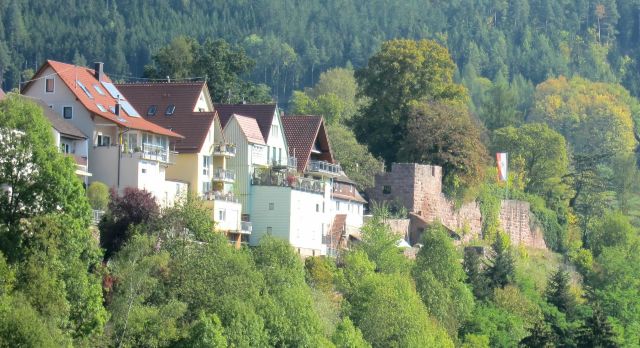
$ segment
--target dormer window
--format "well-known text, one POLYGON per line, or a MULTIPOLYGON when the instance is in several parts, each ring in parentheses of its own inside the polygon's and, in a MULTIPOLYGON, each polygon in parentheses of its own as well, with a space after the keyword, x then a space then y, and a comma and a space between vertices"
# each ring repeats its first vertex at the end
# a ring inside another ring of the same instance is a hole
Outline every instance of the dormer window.
POLYGON ((147 116, 155 116, 157 110, 157 106, 156 105, 152 105, 148 108, 147 112, 147 116))
POLYGON ((165 115, 170 116, 174 114, 175 110, 175 105, 172 104, 168 106, 165 112, 165 115))
POLYGON ((48 93, 53 93, 54 91, 55 84, 55 80, 52 76, 52 78, 46 78, 45 81, 45 92, 48 93))

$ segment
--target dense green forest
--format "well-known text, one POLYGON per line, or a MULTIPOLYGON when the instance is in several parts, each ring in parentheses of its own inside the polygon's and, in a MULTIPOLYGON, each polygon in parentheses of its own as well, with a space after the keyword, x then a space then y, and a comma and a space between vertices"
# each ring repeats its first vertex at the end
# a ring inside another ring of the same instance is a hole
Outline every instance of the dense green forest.
POLYGON ((192 37, 203 43, 207 39, 222 39, 244 48, 255 61, 255 68, 245 76, 253 81, 269 85, 277 102, 285 103, 293 90, 314 85, 320 73, 328 68, 350 64, 361 68, 385 40, 396 38, 434 38, 449 49, 461 75, 476 74, 494 80, 499 74, 508 80, 523 78, 536 85, 552 76, 577 74, 596 81, 620 82, 635 95, 640 95, 640 78, 636 72, 640 66, 640 3, 636 0, 555 0, 475 1, 467 0, 445 1, 408 0, 395 2, 362 0, 297 1, 293 0, 227 1, 182 0, 160 1, 120 1, 116 0, 58 1, 0 0, 0 79, 5 90, 15 87, 46 59, 82 62, 105 61, 107 72, 114 77, 141 76, 153 53, 179 34, 192 37))

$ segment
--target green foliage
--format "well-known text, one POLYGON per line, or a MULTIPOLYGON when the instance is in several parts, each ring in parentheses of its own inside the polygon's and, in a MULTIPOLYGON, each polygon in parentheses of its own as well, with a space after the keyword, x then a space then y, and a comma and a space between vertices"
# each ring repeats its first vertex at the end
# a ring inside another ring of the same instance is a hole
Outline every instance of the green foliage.
POLYGON ((335 158, 350 179, 356 182, 358 188, 361 192, 366 189, 373 187, 374 183, 375 174, 384 171, 384 163, 379 159, 375 157, 368 151, 367 147, 359 143, 356 139, 354 133, 347 128, 341 125, 329 125, 327 129, 333 152, 335 158))
POLYGON ((564 268, 559 268, 549 279, 545 293, 547 302, 554 305, 562 312, 568 314, 572 314, 576 305, 576 300, 574 295, 570 291, 570 275, 564 268))
POLYGON ((477 299, 485 299, 490 295, 490 291, 488 282, 483 273, 481 255, 473 249, 471 248, 465 250, 463 262, 463 268, 466 274, 466 279, 471 288, 474 295, 477 299))
POLYGON ((313 287, 326 292, 333 290, 334 279, 334 275, 336 271, 335 263, 331 260, 325 257, 309 257, 305 259, 306 282, 313 287))
MULTIPOLYGON (((495 240, 500 230, 500 224, 499 217, 501 206, 501 200, 502 194, 500 193, 500 189, 496 184, 484 183, 480 188, 477 200, 482 217, 482 238, 489 241, 495 240)), ((487 177, 488 178, 492 177, 490 173, 487 177)))
POLYGON ((498 129, 493 133, 492 142, 493 152, 509 152, 511 170, 523 174, 525 191, 545 197, 550 206, 554 207, 566 202, 568 187, 563 178, 568 172, 569 163, 566 144, 563 136, 547 126, 546 124, 530 123, 517 128, 509 127, 498 129))
POLYGON ((416 283, 416 288, 429 312, 439 321, 448 332, 450 336, 455 337, 459 328, 470 314, 474 307, 473 295, 464 282, 465 278, 465 273, 459 262, 459 256, 445 228, 440 224, 436 224, 426 229, 421 242, 423 246, 418 253, 412 273, 416 283))
POLYGON ((180 235, 185 231, 196 240, 201 241, 212 241, 214 230, 214 223, 209 216, 211 211, 204 206, 204 202, 200 198, 190 195, 186 197, 178 200, 175 205, 164 210, 162 218, 159 223, 158 228, 164 230, 164 233, 170 236, 180 235))
POLYGON ((578 338, 577 337, 579 347, 601 347, 603 348, 616 347, 620 346, 616 336, 611 325, 602 311, 597 307, 593 309, 593 315, 589 318, 586 319, 584 325, 579 329, 578 338))
POLYGON ((367 348, 372 346, 364 339, 362 334, 359 329, 354 326, 351 320, 346 316, 338 325, 332 337, 332 340, 336 347, 337 348, 367 348))
POLYGON ((411 103, 422 100, 465 100, 466 92, 463 87, 452 82, 455 66, 446 48, 431 40, 391 40, 383 43, 379 51, 369 59, 367 66, 357 72, 356 76, 363 96, 370 98, 370 102, 353 120, 354 128, 357 138, 367 144, 372 153, 383 158, 388 165, 397 161, 403 139, 409 128, 409 114, 411 103))
POLYGON ((222 348, 227 347, 227 341, 224 335, 224 330, 219 319, 216 315, 208 316, 203 312, 201 312, 196 323, 191 327, 189 338, 182 343, 182 346, 196 348, 222 348))
POLYGON ((515 269, 514 260, 510 248, 507 235, 499 234, 491 246, 491 255, 489 259, 489 263, 486 269, 485 273, 489 283, 488 284, 490 289, 499 288, 503 288, 507 285, 513 282, 515 269))
POLYGON ((530 330, 530 335, 524 338, 520 341, 520 346, 525 347, 548 348, 556 347, 555 346, 554 342, 556 342, 557 338, 548 326, 542 321, 537 321, 534 325, 530 330))
POLYGON ((632 239, 638 235, 636 230, 631 224, 628 218, 620 212, 608 212, 605 216, 594 222, 585 233, 584 239, 585 241, 585 246, 589 248, 596 258, 602 252, 605 247, 622 246, 629 244, 632 239))
POLYGON ((491 347, 513 347, 517 346, 521 339, 527 336, 527 331, 523 319, 515 314, 494 305, 490 303, 480 303, 476 306, 473 314, 471 318, 461 330, 461 333, 466 336, 470 334, 485 336, 489 338, 491 347))
POLYGON ((103 211, 107 209, 109 202, 110 197, 109 193, 109 189, 106 184, 98 181, 93 181, 87 189, 87 196, 90 204, 93 209, 103 211))
POLYGON ((206 77, 207 85, 212 98, 216 102, 236 103, 246 100, 253 102, 270 102, 271 98, 266 89, 259 85, 243 81, 240 76, 251 71, 255 63, 240 47, 231 45, 223 39, 207 39, 201 44, 194 39, 182 36, 177 36, 166 46, 161 48, 152 56, 153 64, 144 66, 145 77, 162 79, 168 77, 175 79, 181 79, 197 77, 206 77))
POLYGON ((504 127, 518 125, 523 119, 521 112, 517 109, 518 105, 517 94, 509 86, 508 82, 503 80, 499 80, 494 83, 492 87, 487 90, 481 106, 480 117, 487 129, 492 130, 504 127))
POLYGON ((473 121, 466 107, 460 103, 430 102, 410 102, 407 109, 408 117, 403 128, 407 131, 403 134, 399 152, 395 158, 402 161, 437 165, 442 166, 444 174, 443 178, 445 189, 449 194, 462 192, 467 188, 474 186, 482 181, 487 157, 487 151, 480 139, 480 133, 477 126, 473 121))
POLYGON ((375 264, 376 271, 386 273, 407 273, 410 269, 408 261, 397 246, 398 240, 402 238, 391 231, 390 227, 383 222, 381 218, 374 218, 365 224, 361 229, 362 239, 361 243, 357 244, 355 249, 364 251, 369 259, 375 264))

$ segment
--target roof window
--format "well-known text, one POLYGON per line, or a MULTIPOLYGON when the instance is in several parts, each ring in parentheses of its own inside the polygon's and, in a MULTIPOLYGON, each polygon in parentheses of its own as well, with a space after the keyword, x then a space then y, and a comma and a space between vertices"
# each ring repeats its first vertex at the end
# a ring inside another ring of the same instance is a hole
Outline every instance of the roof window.
POLYGON ((96 106, 97 104, 98 109, 100 109, 100 111, 105 112, 107 112, 107 109, 101 104, 97 103, 96 106))
POLYGON ((169 116, 174 114, 175 110, 175 106, 174 104, 170 104, 167 108, 165 112, 165 115, 169 116))
POLYGON ((93 85, 93 86, 97 93, 103 96, 105 96, 105 94, 103 90, 102 89, 101 87, 96 84, 93 85))
POLYGON ((147 112, 147 116, 155 116, 157 110, 157 106, 156 105, 152 105, 148 108, 147 112))
POLYGON ((90 99, 92 99, 94 98, 92 94, 89 91, 81 82, 77 80, 76 82, 79 87, 83 90, 90 99))

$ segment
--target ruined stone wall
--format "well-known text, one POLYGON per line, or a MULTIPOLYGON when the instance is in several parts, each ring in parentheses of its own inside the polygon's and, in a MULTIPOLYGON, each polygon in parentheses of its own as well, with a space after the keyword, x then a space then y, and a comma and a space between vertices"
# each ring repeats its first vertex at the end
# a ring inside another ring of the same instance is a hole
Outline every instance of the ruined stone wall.
MULTIPOLYGON (((428 223, 439 220, 445 227, 459 234, 462 242, 467 242, 481 236, 482 218, 478 204, 474 202, 468 203, 457 209, 452 201, 446 198, 442 191, 442 168, 438 166, 422 165, 411 163, 393 163, 391 172, 383 173, 376 176, 374 188, 368 192, 370 199, 376 201, 398 202, 428 223)), ((525 202, 509 200, 502 203, 500 214, 500 222, 504 231, 509 234, 514 245, 523 244, 538 248, 546 248, 540 229, 532 229, 530 215, 529 204, 525 202)), ((420 226, 409 227, 411 243, 415 243, 419 238, 420 226)))
POLYGON ((500 212, 500 224, 502 228, 510 237, 511 243, 515 245, 523 244, 530 247, 545 249, 546 245, 544 241, 543 233, 540 228, 532 227, 530 217, 531 213, 529 203, 516 200, 502 200, 500 212))

